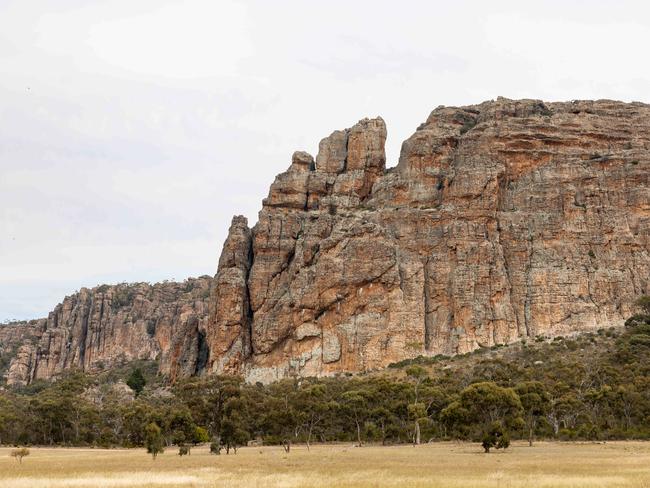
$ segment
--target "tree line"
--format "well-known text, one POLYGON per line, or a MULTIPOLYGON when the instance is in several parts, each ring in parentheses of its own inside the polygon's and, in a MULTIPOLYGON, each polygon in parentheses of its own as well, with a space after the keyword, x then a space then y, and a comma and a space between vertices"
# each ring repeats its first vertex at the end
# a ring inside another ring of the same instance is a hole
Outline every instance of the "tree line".
POLYGON ((125 378, 137 396, 125 399, 124 394, 108 387, 105 380, 75 371, 53 382, 5 390, 0 395, 0 444, 11 445, 121 446, 126 447, 147 446, 154 455, 170 446, 178 446, 188 454, 192 445, 209 442, 214 453, 233 453, 250 441, 283 446, 288 452, 294 443, 341 442, 394 444, 456 439, 482 442, 484 449, 507 447, 511 439, 525 439, 532 444, 535 439, 582 440, 650 438, 650 303, 641 312, 628 320, 624 329, 610 329, 568 338, 538 339, 513 346, 486 349, 458 357, 423 357, 397 364, 382 373, 321 378, 290 378, 267 385, 245 383, 242 378, 231 376, 194 377, 169 385, 149 371, 134 368, 125 378))

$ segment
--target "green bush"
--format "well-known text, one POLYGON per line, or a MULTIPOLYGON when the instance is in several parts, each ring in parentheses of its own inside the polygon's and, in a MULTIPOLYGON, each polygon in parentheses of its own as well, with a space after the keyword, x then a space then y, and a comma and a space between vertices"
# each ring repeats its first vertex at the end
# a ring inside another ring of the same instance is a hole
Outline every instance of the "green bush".
POLYGON ((494 422, 483 435, 481 443, 483 448, 486 453, 489 453, 491 448, 502 449, 508 448, 510 444, 510 436, 500 423, 494 422))

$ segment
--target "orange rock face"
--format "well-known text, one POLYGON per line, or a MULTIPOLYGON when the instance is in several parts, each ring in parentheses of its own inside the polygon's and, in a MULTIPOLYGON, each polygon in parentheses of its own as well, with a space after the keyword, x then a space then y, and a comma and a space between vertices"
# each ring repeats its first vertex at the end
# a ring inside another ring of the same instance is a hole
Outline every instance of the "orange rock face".
POLYGON ((417 355, 456 354, 530 337, 563 335, 622 324, 637 297, 650 292, 650 105, 607 101, 553 103, 500 99, 471 107, 438 107, 403 145, 398 166, 387 170, 384 149, 386 129, 383 119, 364 119, 350 129, 336 131, 321 141, 317 157, 296 151, 288 170, 276 177, 252 230, 243 217, 234 217, 213 284, 201 283, 202 297, 158 289, 155 301, 140 291, 132 305, 116 314, 108 313, 111 297, 92 289, 65 300, 44 323, 31 326, 36 339, 18 350, 9 372, 20 381, 51 375, 74 364, 93 369, 99 361, 141 357, 160 358, 161 371, 173 377, 198 373, 241 373, 250 381, 267 382, 290 375, 308 376, 371 370, 417 355), (147 334, 146 325, 154 317, 157 324, 153 338, 147 334))
MULTIPOLYGON (((585 330, 621 325, 637 295, 648 293, 650 216, 650 106, 606 101, 545 104, 539 101, 501 99, 466 108, 437 108, 403 145, 398 166, 386 172, 384 150, 386 131, 383 119, 363 120, 349 130, 335 132, 321 141, 315 162, 307 153, 295 153, 289 170, 275 179, 248 244, 239 246, 250 260, 237 271, 237 285, 230 288, 228 302, 235 304, 239 339, 233 341, 233 330, 213 337, 212 371, 240 371, 251 381, 269 381, 293 374, 306 376, 375 369, 417 355, 456 354, 530 337, 565 335, 585 330), (238 359, 220 367, 222 357, 238 359), (222 347, 233 342, 231 351, 222 347)), ((217 314, 213 329, 225 329, 227 321, 217 314)), ((229 239, 239 240, 247 232, 238 226, 229 239)), ((217 275, 217 282, 232 269, 224 266, 217 275)))

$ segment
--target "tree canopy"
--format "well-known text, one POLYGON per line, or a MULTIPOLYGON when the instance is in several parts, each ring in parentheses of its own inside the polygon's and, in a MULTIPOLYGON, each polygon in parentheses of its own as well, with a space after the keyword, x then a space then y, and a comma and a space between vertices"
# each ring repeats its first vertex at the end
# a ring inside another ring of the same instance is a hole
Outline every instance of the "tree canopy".
POLYGON ((267 385, 247 383, 235 376, 208 376, 187 378, 172 384, 144 363, 97 376, 72 371, 52 382, 37 382, 25 387, 6 388, 0 396, 0 443, 10 445, 144 446, 154 457, 169 445, 187 446, 210 442, 214 453, 233 453, 250 441, 281 445, 288 451, 294 443, 345 441, 363 445, 370 442, 386 444, 425 442, 440 439, 462 439, 488 443, 488 449, 506 447, 510 439, 525 439, 532 444, 534 439, 650 439, 650 316, 639 313, 626 322, 626 328, 602 330, 569 338, 538 338, 507 347, 496 347, 461 356, 420 358, 399 364, 385 372, 324 378, 290 378, 267 385), (135 378, 142 387, 134 400, 110 385, 135 378))

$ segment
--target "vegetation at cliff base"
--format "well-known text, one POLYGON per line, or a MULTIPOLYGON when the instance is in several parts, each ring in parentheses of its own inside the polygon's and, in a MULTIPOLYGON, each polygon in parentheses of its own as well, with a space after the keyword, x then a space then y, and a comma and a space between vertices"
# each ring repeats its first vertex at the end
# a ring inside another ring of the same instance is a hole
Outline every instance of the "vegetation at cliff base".
POLYGON ((127 379, 126 384, 135 392, 136 396, 140 394, 146 384, 146 380, 140 368, 134 368, 132 372, 127 379))
POLYGON ((579 440, 650 439, 650 315, 644 312, 629 318, 624 329, 609 329, 568 338, 543 339, 480 351, 455 357, 417 358, 381 372, 325 378, 291 378, 266 385, 245 383, 240 377, 216 376, 193 377, 171 384, 144 364, 95 376, 73 371, 51 383, 42 382, 3 391, 0 397, 0 444, 21 446, 37 445, 146 447, 154 457, 170 446, 188 447, 209 441, 213 454, 232 454, 253 439, 256 443, 282 446, 287 453, 295 443, 334 442, 397 444, 457 439, 481 442, 486 450, 506 448, 511 440, 523 439, 532 445, 538 439, 579 440), (123 384, 126 379, 136 393, 123 384))

